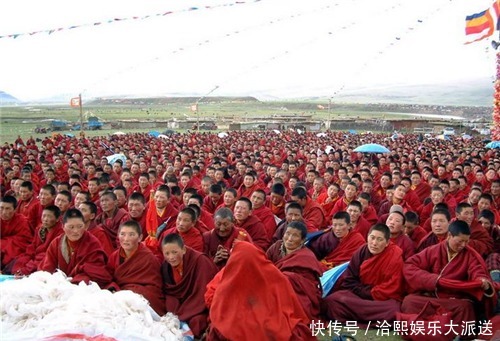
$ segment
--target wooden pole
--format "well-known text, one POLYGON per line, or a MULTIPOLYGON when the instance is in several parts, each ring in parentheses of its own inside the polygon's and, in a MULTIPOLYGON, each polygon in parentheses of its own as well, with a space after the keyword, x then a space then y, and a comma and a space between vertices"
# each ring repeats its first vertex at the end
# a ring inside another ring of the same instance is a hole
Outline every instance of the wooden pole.
POLYGON ((82 97, 80 92, 79 96, 79 100, 80 114, 80 129, 81 127, 80 136, 82 137, 84 136, 83 121, 83 112, 82 97))

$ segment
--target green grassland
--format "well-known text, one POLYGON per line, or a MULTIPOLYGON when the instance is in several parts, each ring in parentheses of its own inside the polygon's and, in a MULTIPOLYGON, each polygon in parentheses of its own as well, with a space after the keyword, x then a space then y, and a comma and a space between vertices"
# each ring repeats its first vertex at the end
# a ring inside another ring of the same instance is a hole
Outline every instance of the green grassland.
MULTIPOLYGON (((207 98, 205 102, 199 102, 199 119, 214 119, 222 129, 227 129, 229 123, 244 121, 273 116, 310 116, 314 120, 379 118, 383 119, 389 116, 393 119, 404 117, 405 113, 414 113, 423 108, 400 105, 385 106, 381 105, 334 103, 328 108, 328 100, 319 99, 280 101, 259 101, 253 98, 207 98)), ((104 122, 111 123, 121 120, 182 120, 188 118, 195 119, 197 114, 191 111, 190 107, 196 101, 191 98, 155 98, 149 99, 114 100, 95 100, 84 104, 83 111, 85 115, 97 116, 104 122)), ((71 108, 68 104, 56 105, 31 105, 0 107, 0 143, 8 142, 12 143, 19 134, 24 138, 31 136, 41 138, 49 134, 35 134, 35 127, 50 127, 49 119, 65 120, 75 123, 79 122, 80 112, 78 108, 71 108)), ((124 130, 115 128, 106 130, 86 131, 87 136, 110 134, 118 130, 127 132, 138 131, 149 131, 149 129, 124 130)), ((60 133, 76 133, 69 131, 61 131, 60 133)), ((426 112, 432 109, 426 108, 426 112)), ((464 113, 462 109, 457 111, 464 113)))

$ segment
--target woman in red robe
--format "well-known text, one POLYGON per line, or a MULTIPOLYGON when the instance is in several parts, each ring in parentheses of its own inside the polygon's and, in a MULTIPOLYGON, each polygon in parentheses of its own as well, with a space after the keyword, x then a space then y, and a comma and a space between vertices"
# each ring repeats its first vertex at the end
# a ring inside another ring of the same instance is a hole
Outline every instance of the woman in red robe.
POLYGON ((304 244, 307 234, 307 229, 304 223, 298 221, 289 223, 282 239, 276 242, 267 250, 267 256, 289 280, 305 312, 311 320, 319 319, 321 295, 322 295, 320 282, 319 278, 322 274, 322 267, 312 251, 305 247, 304 244))
POLYGON ((185 246, 181 237, 177 234, 169 234, 162 240, 162 250, 165 260, 161 267, 161 271, 163 279, 163 286, 167 311, 176 314, 181 321, 185 321, 189 326, 196 338, 200 338, 208 326, 208 311, 204 301, 204 297, 207 285, 217 273, 217 268, 211 259, 207 256, 190 248, 185 246))
POLYGON ((145 245, 141 243, 142 237, 142 230, 140 225, 135 221, 131 220, 124 223, 120 226, 118 233, 120 248, 112 253, 107 264, 107 268, 114 280, 107 287, 111 291, 124 290, 130 290, 145 297, 149 302, 151 306, 160 316, 165 314, 166 312, 162 290, 162 279, 160 269, 160 264, 157 258, 145 245))
POLYGON ((67 276, 72 278, 71 282, 77 284, 81 281, 88 282, 92 281, 97 283, 100 287, 104 287, 111 282, 111 277, 109 273, 106 269, 106 262, 107 258, 98 239, 85 230, 84 218, 81 212, 76 209, 69 209, 65 214, 63 220, 63 227, 64 233, 52 241, 48 248, 44 259, 39 265, 38 270, 51 272, 52 273, 59 269, 64 272, 67 276))

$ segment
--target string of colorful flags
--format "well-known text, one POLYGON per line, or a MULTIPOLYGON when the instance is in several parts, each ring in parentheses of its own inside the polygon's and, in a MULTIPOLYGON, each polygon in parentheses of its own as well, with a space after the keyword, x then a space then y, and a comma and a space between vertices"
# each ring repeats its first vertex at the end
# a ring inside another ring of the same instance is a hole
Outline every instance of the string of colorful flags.
POLYGON ((466 16, 465 32, 467 41, 466 40, 466 44, 482 40, 491 36, 497 30, 499 30, 500 6, 500 0, 495 0, 489 8, 481 12, 466 16))
POLYGON ((192 6, 184 9, 178 10, 166 11, 159 13, 152 14, 141 16, 134 16, 115 18, 107 19, 107 20, 90 23, 71 25, 70 26, 53 28, 35 31, 0 35, 0 39, 10 38, 15 39, 21 37, 32 36, 40 34, 46 34, 51 35, 62 31, 78 29, 86 27, 97 27, 105 25, 129 21, 138 21, 175 14, 186 12, 217 9, 218 8, 229 7, 238 5, 254 3, 262 1, 263 0, 255 0, 243 1, 237 1, 215 5, 208 5, 196 7, 192 6))

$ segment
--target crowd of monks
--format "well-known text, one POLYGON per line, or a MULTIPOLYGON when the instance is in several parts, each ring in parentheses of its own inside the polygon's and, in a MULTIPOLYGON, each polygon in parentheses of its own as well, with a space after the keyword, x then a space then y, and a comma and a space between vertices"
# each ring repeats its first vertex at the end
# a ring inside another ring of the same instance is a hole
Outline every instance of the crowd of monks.
POLYGON ((171 311, 187 322, 196 337, 210 340, 257 339, 313 339, 317 321, 356 322, 360 327, 383 323, 398 333, 403 321, 442 322, 443 339, 489 337, 500 327, 497 294, 500 288, 500 155, 495 149, 485 149, 481 139, 424 140, 414 135, 397 135, 397 139, 375 134, 316 133, 261 132, 231 132, 222 137, 209 133, 183 133, 160 139, 140 133, 117 136, 79 138, 57 135, 38 142, 19 138, 12 144, 5 143, 0 150, 1 273, 24 276, 40 270, 53 272, 59 269, 68 275, 73 283, 93 281, 109 291, 131 290, 144 296, 159 316, 171 311), (345 263, 350 262, 330 292, 323 292, 320 280, 324 273, 345 263), (352 149, 364 143, 382 143, 392 151, 387 154, 358 154, 352 149))

